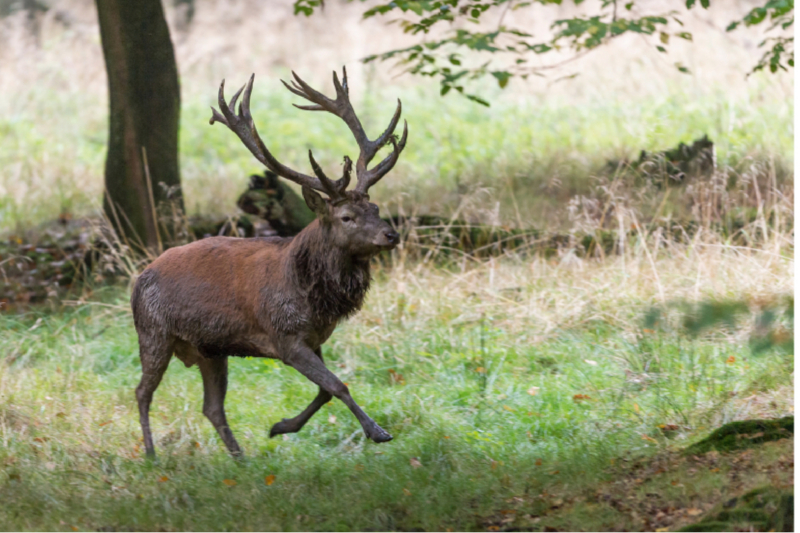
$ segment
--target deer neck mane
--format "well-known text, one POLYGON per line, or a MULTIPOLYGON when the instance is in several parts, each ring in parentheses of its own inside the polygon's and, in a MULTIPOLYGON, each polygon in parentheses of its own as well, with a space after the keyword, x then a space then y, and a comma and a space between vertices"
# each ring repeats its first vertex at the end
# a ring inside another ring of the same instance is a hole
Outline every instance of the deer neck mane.
POLYGON ((359 310, 370 285, 371 278, 368 258, 353 257, 347 250, 333 244, 326 227, 317 219, 294 238, 291 256, 291 265, 293 276, 300 290, 306 294, 315 321, 322 323, 334 323, 346 318, 359 310))

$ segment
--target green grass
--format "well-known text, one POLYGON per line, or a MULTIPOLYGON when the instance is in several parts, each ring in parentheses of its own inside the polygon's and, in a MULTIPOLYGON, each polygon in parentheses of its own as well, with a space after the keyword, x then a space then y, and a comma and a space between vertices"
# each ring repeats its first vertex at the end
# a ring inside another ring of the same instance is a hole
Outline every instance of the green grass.
MULTIPOLYGON (((202 385, 198 372, 174 360, 155 396, 152 417, 159 459, 154 465, 143 460, 134 391, 140 375, 136 337, 127 308, 127 292, 116 288, 99 292, 94 304, 0 316, 0 492, 2 529, 37 530, 330 530, 485 529, 488 518, 509 507, 512 498, 556 491, 578 491, 605 481, 613 458, 647 456, 684 445, 707 433, 718 421, 742 415, 743 403, 736 398, 790 388, 793 357, 773 350, 755 358, 745 344, 713 335, 694 340, 664 331, 641 332, 593 320, 538 339, 488 314, 481 320, 458 320, 450 317, 414 322, 384 307, 380 275, 376 295, 362 319, 342 325, 322 350, 329 366, 349 385, 356 401, 396 438, 384 446, 366 442, 356 421, 339 401, 326 405, 300 434, 269 440, 268 430, 277 420, 297 414, 316 394, 315 387, 290 368, 271 360, 232 358, 227 408, 229 421, 247 456, 243 462, 232 461, 202 413, 202 385), (658 427, 674 423, 682 428, 668 440, 658 427), (375 306, 381 307, 382 324, 374 324, 375 306)), ((584 529, 619 519, 581 507, 584 529)), ((523 510, 536 516, 537 502, 523 510)))
MULTIPOLYGON (((719 165, 733 174, 746 173, 752 166, 775 162, 780 179, 790 179, 793 162, 793 101, 774 96, 770 78, 755 77, 744 97, 729 97, 720 89, 695 93, 673 87, 660 97, 596 96, 576 105, 557 96, 520 101, 496 91, 487 92, 494 105, 488 109, 456 97, 440 98, 433 87, 381 88, 354 102, 369 134, 375 136, 388 124, 397 96, 402 99, 410 131, 409 143, 395 170, 374 191, 375 199, 409 211, 449 215, 467 198, 478 195, 469 213, 486 220, 497 208, 500 221, 550 227, 566 220, 564 203, 575 194, 586 194, 595 182, 590 177, 607 175, 606 162, 638 157, 639 150, 659 151, 707 135, 716 143, 719 165)), ((0 193, 0 232, 16 231, 48 220, 60 211, 82 216, 98 212, 102 193, 107 111, 93 96, 35 88, 25 93, 25 103, 0 114, 0 193)), ((188 214, 227 214, 235 212, 235 199, 246 187, 248 176, 262 169, 234 135, 221 126, 208 126, 209 105, 215 104, 216 86, 200 91, 196 86, 183 100, 180 139, 182 177, 188 214)), ((281 161, 308 173, 307 151, 311 147, 324 167, 337 174, 343 154, 358 155, 350 133, 336 117, 299 111, 290 105, 298 100, 285 90, 275 74, 259 76, 251 105, 262 136, 281 161)), ((228 80, 230 94, 245 78, 228 80)))

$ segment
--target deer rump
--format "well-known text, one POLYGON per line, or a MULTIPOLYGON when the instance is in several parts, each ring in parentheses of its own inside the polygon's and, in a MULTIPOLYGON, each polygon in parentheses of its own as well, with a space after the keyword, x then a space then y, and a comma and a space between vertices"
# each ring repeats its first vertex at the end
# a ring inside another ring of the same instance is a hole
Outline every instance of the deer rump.
POLYGON ((298 371, 320 388, 317 396, 300 414, 272 425, 270 436, 299 431, 320 408, 334 397, 342 401, 354 414, 368 438, 379 443, 393 438, 369 417, 351 397, 348 387, 325 366, 320 347, 330 336, 339 322, 359 310, 370 283, 369 260, 381 251, 393 249, 400 241, 397 232, 379 216, 378 206, 369 202, 368 189, 392 169, 407 141, 407 124, 399 141, 393 134, 401 115, 400 101, 387 129, 376 140, 369 140, 349 101, 346 70, 341 84, 334 72, 335 99, 329 98, 311 88, 295 74, 293 85, 285 84, 290 91, 313 103, 300 109, 330 112, 343 120, 352 132, 361 151, 355 167, 358 184, 348 191, 353 163, 345 156, 342 177, 335 181, 328 179, 309 151, 309 158, 315 177, 297 172, 281 164, 269 151, 257 132, 249 107, 254 77, 226 103, 222 81, 218 99, 221 112, 214 109, 211 121, 225 124, 269 170, 302 186, 303 198, 317 218, 293 238, 241 238, 212 237, 166 251, 144 271, 135 284, 131 302, 139 342, 142 377, 136 391, 146 455, 155 456, 149 417, 151 400, 174 354, 187 366, 198 366, 204 385, 203 411, 233 456, 243 453, 229 427, 224 410, 229 356, 275 357, 298 371), (394 149, 372 169, 367 167, 379 150, 389 143, 394 149), (241 94, 242 100, 236 114, 235 103, 241 94))

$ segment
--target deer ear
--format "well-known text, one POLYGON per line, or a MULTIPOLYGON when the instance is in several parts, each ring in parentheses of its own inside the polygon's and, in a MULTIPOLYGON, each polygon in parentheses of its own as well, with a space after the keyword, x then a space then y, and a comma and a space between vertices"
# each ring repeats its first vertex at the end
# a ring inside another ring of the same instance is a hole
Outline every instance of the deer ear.
POLYGON ((328 214, 327 204, 321 195, 309 187, 303 186, 302 191, 303 197, 307 205, 313 212, 319 216, 324 216, 328 214))

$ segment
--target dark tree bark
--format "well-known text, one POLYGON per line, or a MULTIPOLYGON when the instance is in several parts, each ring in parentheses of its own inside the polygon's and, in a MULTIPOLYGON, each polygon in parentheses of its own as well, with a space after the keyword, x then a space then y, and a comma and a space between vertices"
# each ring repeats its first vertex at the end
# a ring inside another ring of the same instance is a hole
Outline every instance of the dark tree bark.
MULTIPOLYGON (((96 0, 109 87, 110 115, 108 150, 105 168, 105 187, 104 211, 117 230, 132 245, 155 251, 162 245, 166 228, 158 221, 158 205, 168 200, 167 193, 161 183, 176 190, 180 183, 178 161, 178 135, 180 100, 177 66, 161 0, 96 0)), ((176 201, 182 202, 178 191, 176 201)))

